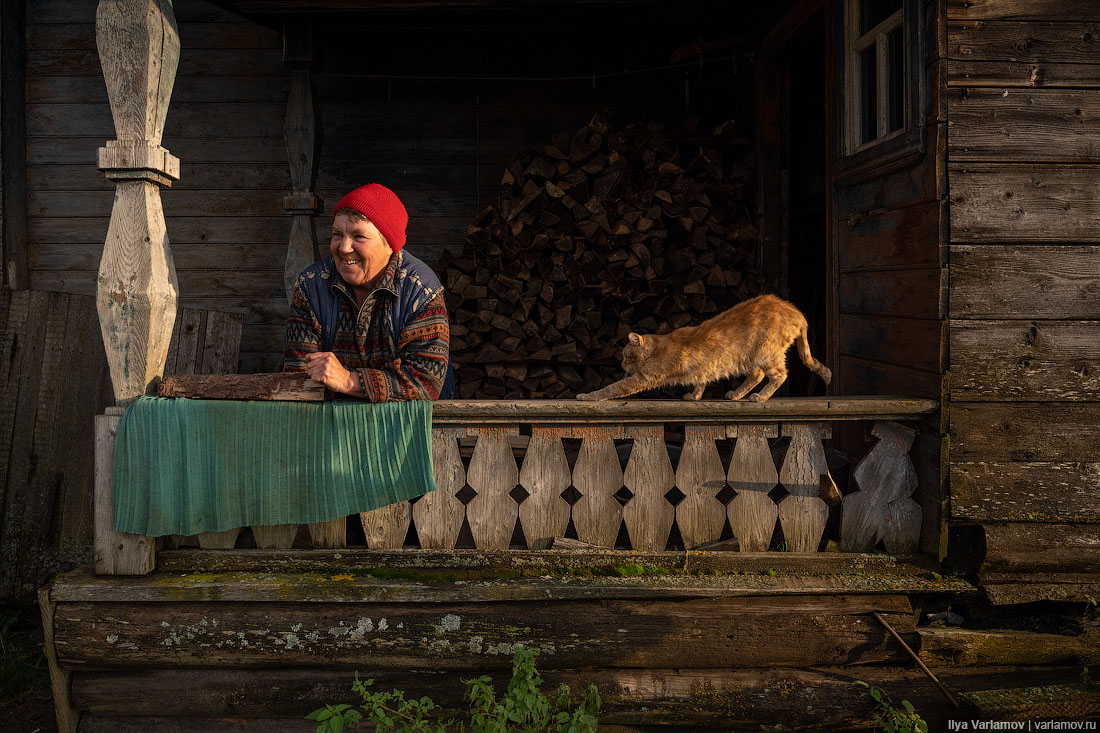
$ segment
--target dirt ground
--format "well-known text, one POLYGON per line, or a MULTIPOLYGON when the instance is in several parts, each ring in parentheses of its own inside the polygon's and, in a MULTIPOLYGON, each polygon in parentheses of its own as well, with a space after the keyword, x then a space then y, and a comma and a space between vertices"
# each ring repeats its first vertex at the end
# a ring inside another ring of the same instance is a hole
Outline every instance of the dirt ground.
POLYGON ((8 702, 0 707, 0 729, 8 733, 58 733, 51 694, 47 688, 29 693, 20 700, 8 702))

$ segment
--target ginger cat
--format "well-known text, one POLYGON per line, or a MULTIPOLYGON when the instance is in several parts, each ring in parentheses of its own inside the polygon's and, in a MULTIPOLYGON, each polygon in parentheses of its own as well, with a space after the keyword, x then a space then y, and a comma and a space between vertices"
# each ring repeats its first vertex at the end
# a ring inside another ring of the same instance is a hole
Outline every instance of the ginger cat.
POLYGON ((629 333, 629 343, 623 350, 622 366, 629 376, 597 391, 577 395, 578 400, 595 401, 621 397, 668 384, 690 385, 694 389, 683 396, 685 400, 699 400, 708 383, 731 376, 747 375, 742 384, 724 396, 731 400, 741 399, 767 376, 768 381, 760 391, 749 396, 750 401, 765 402, 787 379, 786 352, 796 340, 801 361, 828 384, 831 380, 831 371, 811 355, 807 338, 808 321, 794 305, 773 295, 761 295, 745 301, 697 326, 685 326, 664 335, 629 333))

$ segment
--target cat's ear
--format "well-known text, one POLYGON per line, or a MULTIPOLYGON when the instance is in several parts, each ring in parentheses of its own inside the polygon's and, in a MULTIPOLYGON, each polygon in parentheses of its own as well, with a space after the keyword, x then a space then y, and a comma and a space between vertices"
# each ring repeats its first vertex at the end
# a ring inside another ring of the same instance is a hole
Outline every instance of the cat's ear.
POLYGON ((639 334, 631 332, 628 336, 628 340, 631 345, 636 346, 642 346, 642 338, 639 334))

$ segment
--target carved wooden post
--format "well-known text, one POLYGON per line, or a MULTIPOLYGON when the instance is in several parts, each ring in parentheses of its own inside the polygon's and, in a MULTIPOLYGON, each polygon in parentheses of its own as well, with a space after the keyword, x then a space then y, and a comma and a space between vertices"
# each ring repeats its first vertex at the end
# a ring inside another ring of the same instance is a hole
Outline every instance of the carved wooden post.
POLYGON ((727 480, 737 493, 727 508, 731 528, 742 552, 759 552, 768 550, 778 516, 778 508, 768 494, 778 484, 778 475, 769 449, 768 438, 778 436, 777 425, 742 424, 728 427, 727 437, 737 437, 728 473, 727 480))
POLYGON ((494 426, 468 427, 468 435, 478 437, 470 462, 466 481, 478 494, 467 504, 466 513, 471 532, 477 549, 508 549, 518 516, 518 506, 509 493, 519 484, 519 473, 508 437, 519 434, 517 428, 494 426))
MULTIPOLYGON (((116 194, 98 275, 97 307, 117 408, 122 408, 140 397, 162 375, 176 315, 178 287, 165 227, 159 189, 179 179, 179 161, 160 145, 178 62, 180 45, 171 0, 100 0, 96 18, 97 44, 109 97, 117 138, 98 150, 98 168, 116 183, 116 194)), ((155 543, 152 539, 114 532, 110 470, 113 454, 113 433, 118 421, 117 411, 97 418, 96 465, 96 566, 99 573, 138 574, 151 571, 155 565, 155 543)))
POLYGON ((313 224, 313 215, 321 210, 322 200, 312 192, 316 174, 319 138, 311 69, 315 60, 313 45, 313 18, 296 18, 284 22, 284 63, 291 69, 290 84, 284 130, 293 192, 285 197, 283 207, 293 218, 285 262, 284 283, 288 299, 292 297, 296 280, 300 272, 318 259, 313 224))
POLYGON ((790 493, 779 504, 779 519, 789 551, 796 552, 816 552, 827 522, 829 511, 828 506, 819 496, 822 475, 829 473, 824 451, 821 441, 831 435, 830 426, 813 424, 783 424, 782 434, 792 439, 779 475, 780 480, 790 493))
POLYGON ((567 459, 561 440, 563 433, 568 433, 568 429, 537 425, 532 427, 532 435, 519 476, 520 483, 529 494, 519 506, 519 517, 527 545, 531 549, 548 549, 555 537, 564 537, 570 518, 570 506, 560 494, 570 485, 571 476, 567 459))
POLYGON ((148 386, 162 375, 175 319, 178 288, 163 216, 159 189, 179 179, 179 161, 160 145, 179 55, 179 41, 171 0, 100 0, 97 13, 97 42, 118 139, 98 150, 98 166, 116 185, 116 194, 98 277, 97 306, 117 405, 126 406, 146 392, 148 386))
POLYGON ((572 510, 574 525, 580 541, 605 547, 614 547, 622 523, 623 509, 613 495, 623 487, 623 474, 613 440, 624 437, 624 431, 622 427, 597 426, 573 428, 572 437, 583 437, 581 449, 575 463, 572 478, 573 485, 581 495, 572 510))
POLYGON ((672 468, 664 438, 664 426, 659 425, 644 425, 627 428, 626 434, 633 439, 633 445, 623 480, 633 496, 623 508, 623 515, 633 550, 661 551, 665 549, 677 512, 664 495, 675 486, 676 478, 672 468))
POLYGON ((420 545, 424 549, 454 549, 458 539, 465 514, 465 507, 456 495, 466 484, 466 472, 462 462, 457 438, 466 434, 465 428, 432 428, 433 469, 437 490, 422 497, 411 507, 420 545))
POLYGON ((844 497, 842 508, 840 546, 843 551, 868 551, 882 538, 889 553, 915 552, 918 546, 922 516, 920 505, 910 498, 918 484, 915 469, 908 455, 917 432, 895 422, 876 422, 871 433, 880 439, 856 467, 852 475, 861 489, 844 497))
POLYGON ((676 519, 685 548, 697 547, 719 539, 726 519, 726 509, 716 497, 726 484, 726 477, 716 445, 715 440, 726 437, 726 427, 721 425, 687 425, 685 429, 685 441, 676 472, 676 484, 685 495, 684 499, 676 508, 676 519))

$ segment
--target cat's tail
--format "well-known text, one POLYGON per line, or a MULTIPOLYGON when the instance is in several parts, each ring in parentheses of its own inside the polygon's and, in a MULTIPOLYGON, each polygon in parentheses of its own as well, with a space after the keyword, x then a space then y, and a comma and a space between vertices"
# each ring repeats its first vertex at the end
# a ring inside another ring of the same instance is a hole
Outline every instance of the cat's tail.
POLYGON ((832 375, 831 370, 819 361, 814 358, 811 353, 807 336, 807 326, 803 325, 796 339, 796 342, 799 355, 802 361, 809 369, 822 378, 822 379, 827 386, 831 381, 832 375))

